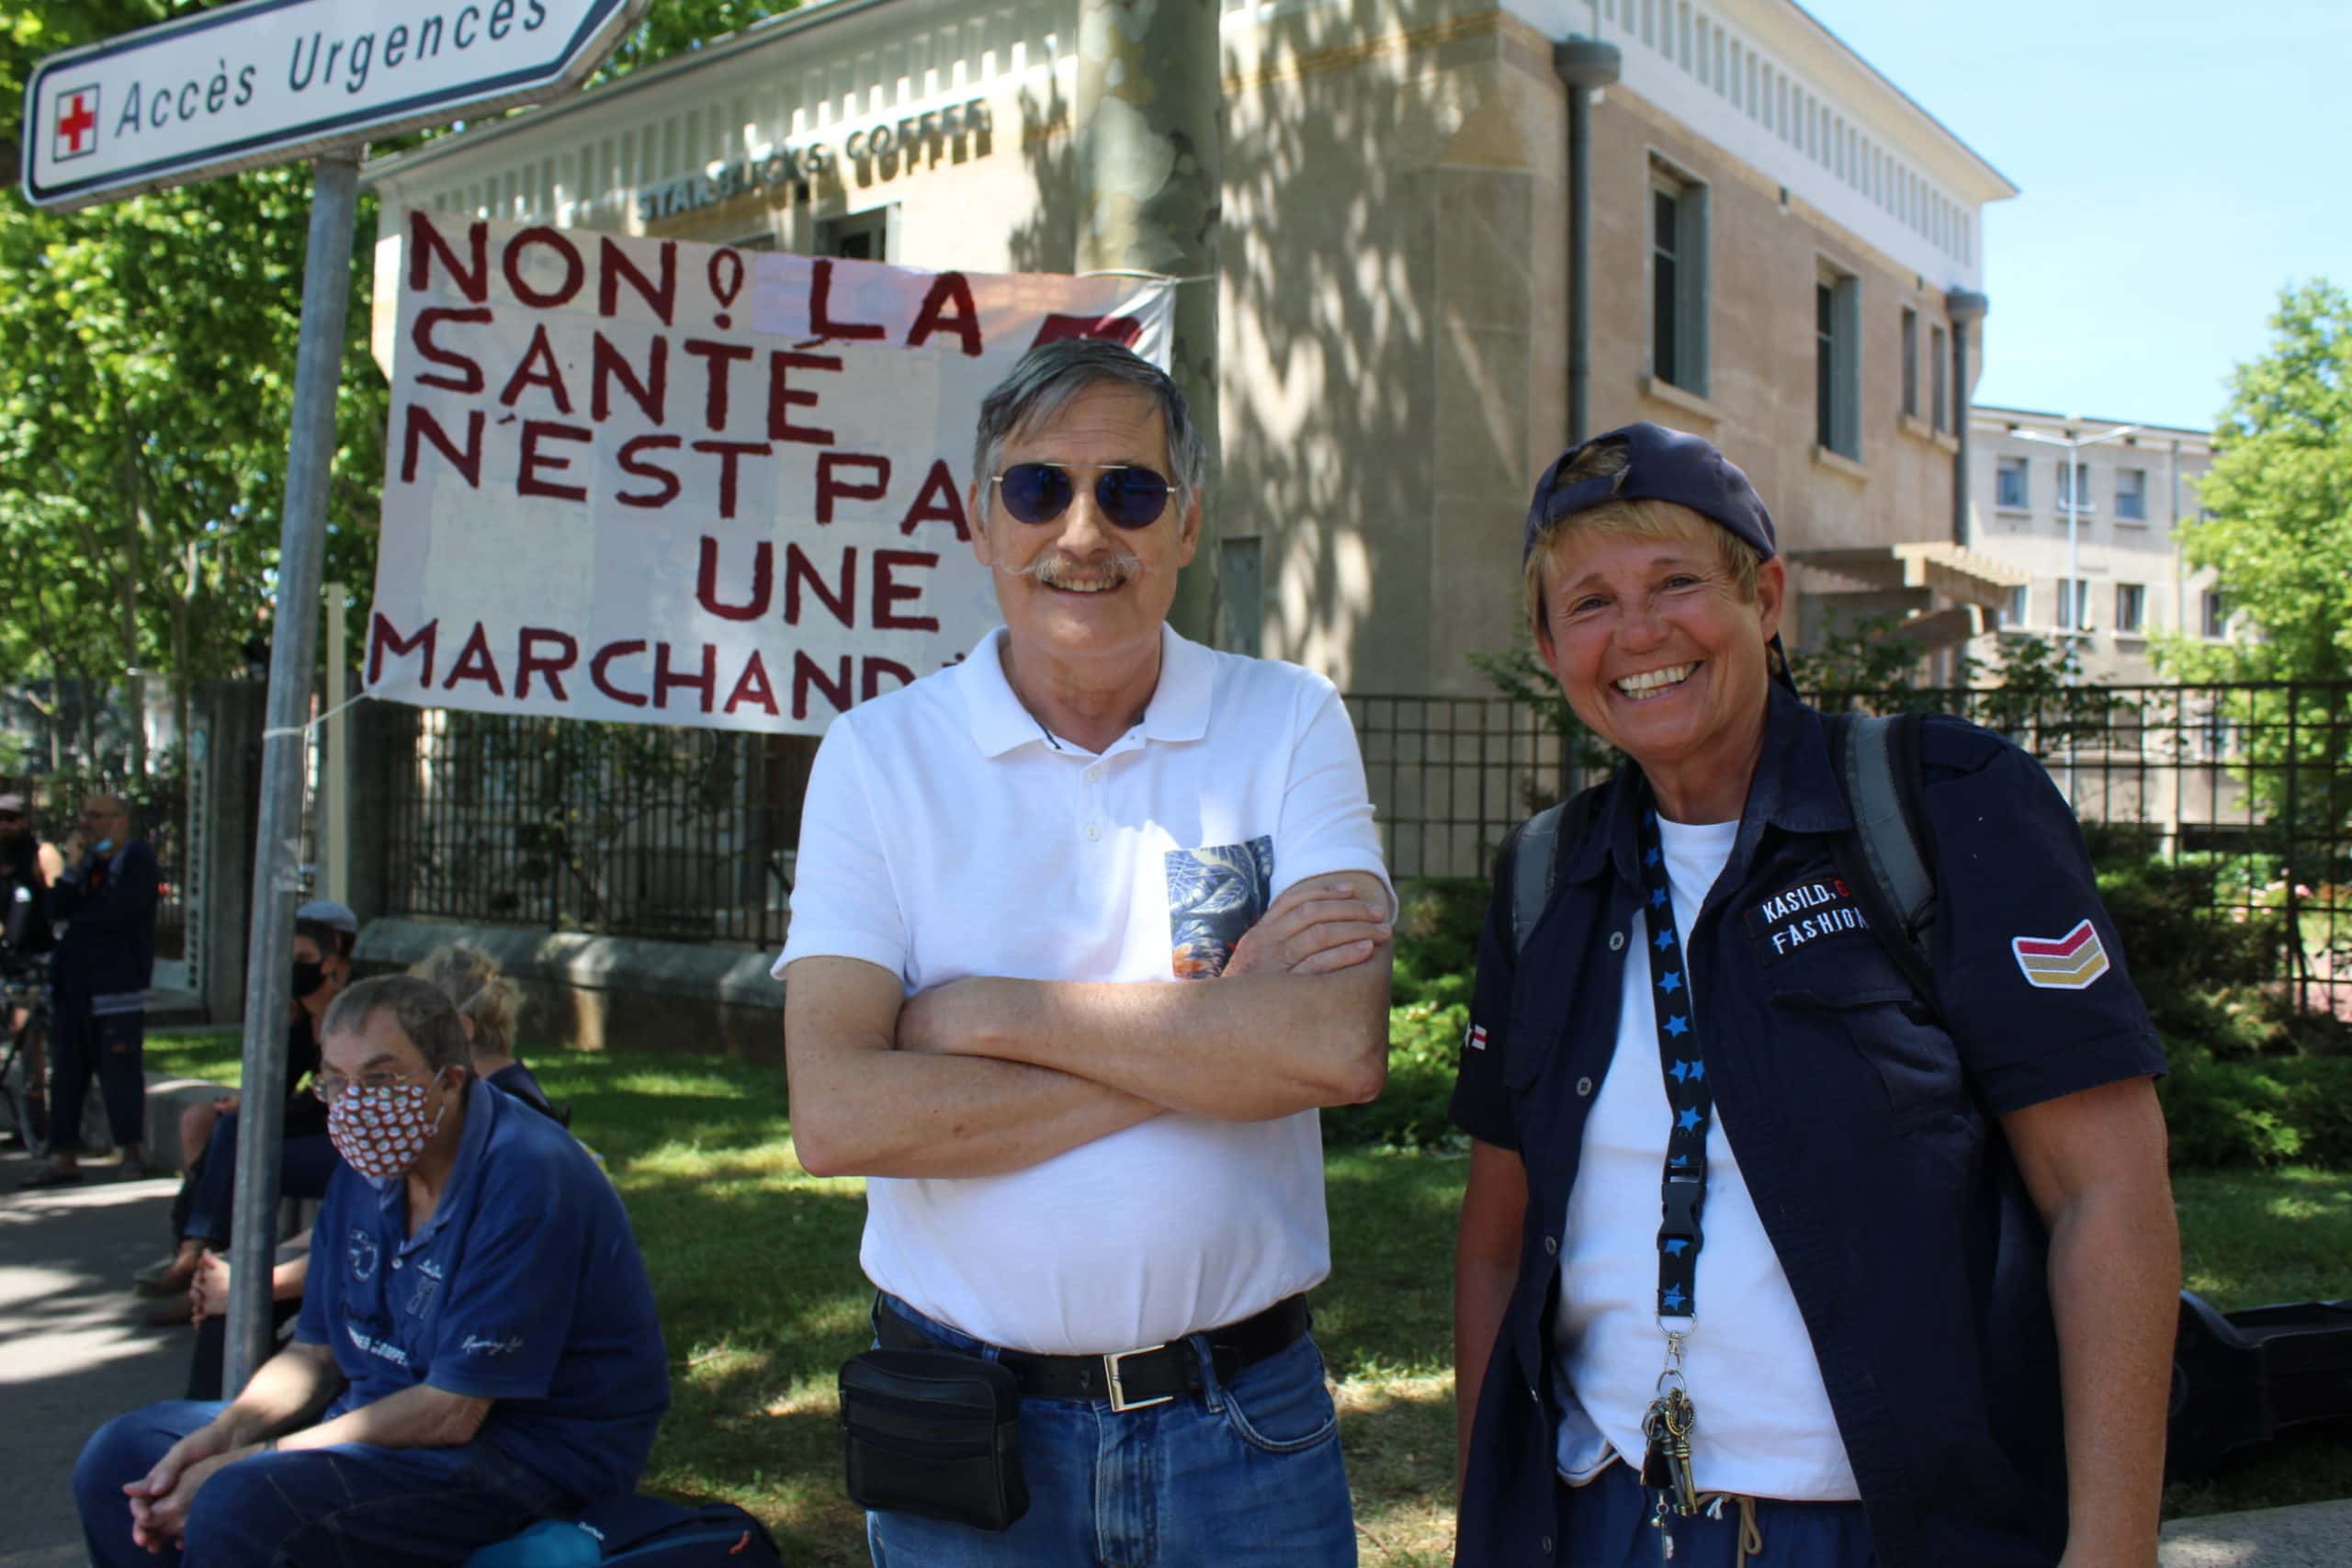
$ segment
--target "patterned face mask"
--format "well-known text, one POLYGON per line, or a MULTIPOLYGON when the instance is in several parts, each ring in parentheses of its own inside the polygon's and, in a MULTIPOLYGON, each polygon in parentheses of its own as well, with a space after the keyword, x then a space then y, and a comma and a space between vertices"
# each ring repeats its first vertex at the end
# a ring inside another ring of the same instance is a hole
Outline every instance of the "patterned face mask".
POLYGON ((328 1129, 331 1141, 342 1159, 360 1175, 381 1180, 401 1177, 413 1166, 438 1129, 447 1109, 446 1103, 428 1119, 423 1110, 430 1084, 395 1084, 378 1087, 348 1086, 329 1110, 328 1129))

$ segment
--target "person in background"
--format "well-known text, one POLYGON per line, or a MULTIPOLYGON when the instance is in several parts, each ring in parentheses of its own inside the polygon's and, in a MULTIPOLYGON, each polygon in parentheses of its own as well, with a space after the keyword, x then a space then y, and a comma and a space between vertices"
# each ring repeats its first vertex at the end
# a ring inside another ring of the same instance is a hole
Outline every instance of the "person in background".
MULTIPOLYGON (((53 944, 53 929, 46 911, 48 890, 62 873, 64 863, 59 849, 39 837, 25 795, 0 792, 0 964, 13 976, 29 976, 53 944)), ((24 1040, 23 1066, 28 1128, 23 1130, 36 1145, 47 1138, 46 1042, 38 1036, 24 1040)), ((12 1038, 27 1029, 31 1009, 17 1004, 4 1021, 12 1038)))
POLYGON ((432 984, 453 1002, 469 1039, 473 1072, 486 1082, 516 1097, 546 1114, 555 1114, 548 1098, 527 1066, 513 1054, 520 1008, 520 994, 513 980, 502 973, 496 959, 479 947, 456 942, 435 951, 411 967, 410 974, 432 984))
POLYGON ((78 1184, 82 1110, 90 1081, 97 1078, 125 1175, 144 1175, 140 1151, 144 1134, 143 1039, 147 993, 152 978, 160 878, 155 855, 143 840, 134 836, 130 808, 118 794, 96 794, 84 802, 76 831, 67 839, 64 867, 49 891, 47 914, 64 927, 51 961, 53 1032, 53 1111, 49 1168, 18 1183, 25 1190, 78 1184))
MULTIPOLYGON (((336 1161, 327 1131, 325 1109, 307 1088, 319 1064, 318 1027, 328 1008, 351 980, 348 939, 356 927, 356 918, 341 904, 321 901, 302 906, 293 935, 285 1099, 281 1111, 280 1196, 312 1201, 322 1198, 336 1161)), ((166 1299, 150 1321, 173 1322, 188 1316, 188 1303, 179 1299, 189 1287, 204 1250, 225 1248, 232 1240, 241 1098, 232 1094, 203 1106, 218 1118, 198 1120, 193 1127, 207 1138, 191 1163, 174 1212, 177 1248, 168 1262, 141 1271, 134 1279, 139 1294, 166 1299)))

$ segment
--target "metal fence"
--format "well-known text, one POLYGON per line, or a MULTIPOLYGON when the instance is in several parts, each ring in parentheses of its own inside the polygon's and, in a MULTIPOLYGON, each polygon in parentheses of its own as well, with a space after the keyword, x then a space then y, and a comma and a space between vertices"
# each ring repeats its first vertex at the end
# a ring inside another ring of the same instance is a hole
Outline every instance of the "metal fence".
MULTIPOLYGON (((815 742, 794 738, 423 711, 390 781, 389 910, 566 930, 775 946, 784 935, 800 805, 815 742)), ((2211 866, 2211 908, 2218 919, 2278 920, 2293 980, 2352 992, 2352 684, 2078 687, 2027 694, 1997 689, 1835 694, 1816 697, 1825 706, 1955 712, 2007 734, 2041 761, 2079 816, 2110 845, 2211 866)), ((1610 765, 1610 758, 1556 706, 1504 698, 1364 694, 1349 696, 1390 868, 1397 876, 1484 876, 1510 826, 1610 765)))
POLYGON ((399 760, 390 781, 388 908, 409 914, 687 941, 775 946, 782 940, 799 802, 814 742, 794 738, 426 710, 416 716, 413 755, 399 760))
MULTIPOLYGON (((2104 854, 2144 854, 2206 867, 2205 905, 2213 919, 2276 923, 2282 972, 2307 1001, 2352 1016, 2352 684, 2312 682, 2200 686, 2082 686, 2028 694, 1995 689, 1814 694, 1819 706, 1873 712, 1920 710, 1958 714, 2007 735, 2040 761, 2104 854)), ((1613 759, 1560 707, 1492 699, 1358 695, 1350 698, 1392 873, 1401 876, 1487 876, 1503 836, 1534 808, 1605 773, 1613 759)), ((2000 824, 1983 829, 1997 846, 2000 824)))

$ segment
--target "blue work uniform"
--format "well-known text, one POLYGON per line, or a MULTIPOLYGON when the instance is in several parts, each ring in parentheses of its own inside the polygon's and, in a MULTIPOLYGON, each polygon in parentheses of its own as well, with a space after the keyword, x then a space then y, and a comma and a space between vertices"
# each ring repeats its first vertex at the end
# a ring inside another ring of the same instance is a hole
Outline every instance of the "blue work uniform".
POLYGON ((495 1400, 480 1435, 510 1460, 545 1477, 582 1502, 629 1490, 641 1472, 669 1397, 666 1357, 648 1277, 617 1193, 583 1147, 557 1123, 476 1078, 469 1082, 460 1151, 435 1213, 410 1237, 405 1181, 376 1186, 346 1167, 337 1168, 313 1227, 312 1265, 296 1339, 330 1348, 349 1383, 323 1420, 424 1382, 449 1393, 495 1400))
MULTIPOLYGON (((1731 855, 1684 944, 1703 1011, 1707 1074, 1718 1111, 1809 1335, 1882 1564, 2049 1568, 2064 1546, 2067 1515, 2056 1338, 2044 1271, 2048 1237, 1996 1120, 2032 1104, 2165 1068, 2155 1032, 2132 985, 2075 816, 2035 761, 2002 737, 1954 719, 1930 719, 1922 733, 1927 839, 1938 892, 1929 957, 1937 995, 1922 998, 1867 925, 1834 856, 1852 825, 1817 712, 1774 686, 1765 739, 1731 855)), ((1623 964, 1646 962, 1627 939, 1645 896, 1635 837, 1648 788, 1631 769, 1606 785, 1582 840, 1562 845, 1554 890, 1521 963, 1511 934, 1510 850, 1505 850, 1481 942, 1472 1023, 1451 1113, 1474 1138, 1520 1154, 1528 1194, 1518 1277, 1476 1412, 1457 1561, 1468 1568, 1544 1563, 1563 1538, 1555 1441, 1560 1413, 1551 1339, 1564 1227, 1589 1114, 1615 1048, 1623 964)), ((1650 1185, 1622 1198, 1657 1214, 1661 1195, 1650 1185)), ((1707 1310, 1703 1249, 1697 1294, 1707 1310)))

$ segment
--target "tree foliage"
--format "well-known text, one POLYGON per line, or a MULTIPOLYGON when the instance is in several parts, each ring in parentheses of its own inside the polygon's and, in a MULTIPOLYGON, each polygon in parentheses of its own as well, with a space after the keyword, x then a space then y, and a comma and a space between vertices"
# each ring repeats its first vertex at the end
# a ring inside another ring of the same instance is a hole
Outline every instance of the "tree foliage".
POLYGON ((2177 639, 2162 650, 2167 668, 2193 680, 2249 679, 2337 680, 2352 677, 2352 297, 2329 282, 2316 280, 2283 289, 2266 352, 2238 367, 2230 379, 2230 398, 2215 432, 2216 457, 2199 487, 2204 518, 2182 531, 2183 552, 2191 566, 2215 569, 2224 598, 2256 637, 2217 645, 2177 639))
MULTIPOLYGON (((280 535, 283 473, 308 228, 311 170, 298 163, 58 215, 31 209, 14 187, 0 197, 0 679, 48 718, 52 769, 78 751, 85 766, 99 761, 104 696, 161 674, 185 701, 191 682, 243 669, 248 647, 268 637, 280 535)), ((368 351, 373 198, 363 197, 356 239, 328 521, 326 579, 349 582, 363 607, 372 580, 388 390, 368 351)), ((159 0, 41 0, 0 16, 0 101, 18 105, 40 57, 204 7, 159 0)), ((760 0, 668 0, 650 11, 603 70, 607 78, 643 67, 790 7, 760 0)), ((114 726, 136 753, 140 725, 114 726)), ((17 159, 14 123, 0 152, 17 159)))
MULTIPOLYGON (((10 609, 0 620, 0 679, 62 699, 69 682, 92 716, 90 696, 162 674, 184 701, 193 680, 242 669, 248 642, 268 637, 309 211, 309 169, 299 164, 211 181, 63 215, 31 209, 14 190, 0 199, 0 590, 10 609)), ((367 356, 366 269, 354 269, 330 522, 328 575, 364 583, 372 573, 374 500, 380 467, 382 383, 367 356)), ((130 0, 77 3, 14 15, 0 39, 0 89, 17 96, 40 54, 160 19, 166 7, 130 0)), ((85 716, 74 749, 96 764, 96 729, 85 716)), ((143 771, 137 723, 129 724, 132 773, 143 771)))

